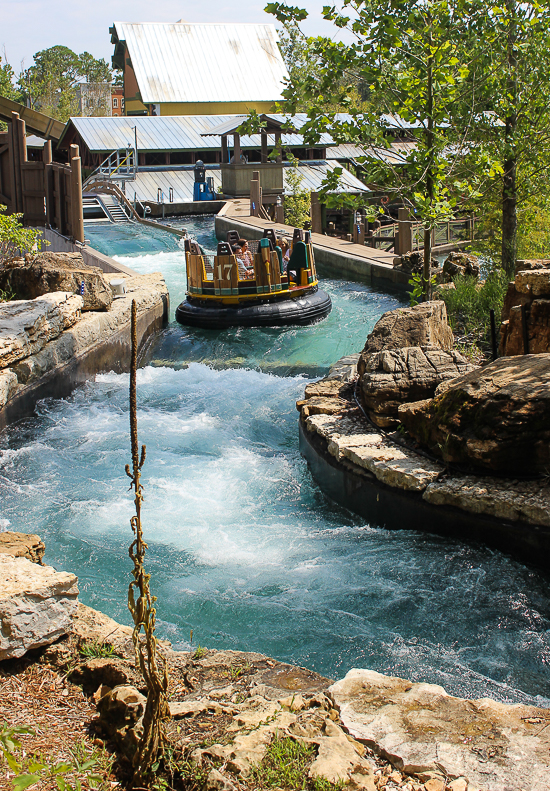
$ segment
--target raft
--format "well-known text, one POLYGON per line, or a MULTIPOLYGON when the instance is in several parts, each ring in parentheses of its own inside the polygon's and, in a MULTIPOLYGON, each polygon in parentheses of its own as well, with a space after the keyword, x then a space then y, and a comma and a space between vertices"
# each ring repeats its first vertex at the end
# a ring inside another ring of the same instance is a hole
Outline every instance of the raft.
MULTIPOLYGON (((186 240, 186 260, 188 287, 186 298, 176 309, 176 320, 183 325, 207 329, 223 329, 233 327, 268 327, 306 325, 320 321, 328 315, 332 307, 329 295, 319 288, 309 233, 297 229, 294 233, 291 256, 287 266, 283 261, 280 248, 276 244, 273 231, 269 229, 259 241, 249 243, 253 257, 248 269, 238 260, 229 242, 219 242, 216 256, 206 256, 195 241, 186 240)), ((236 236, 236 232, 229 232, 228 237, 236 236)))

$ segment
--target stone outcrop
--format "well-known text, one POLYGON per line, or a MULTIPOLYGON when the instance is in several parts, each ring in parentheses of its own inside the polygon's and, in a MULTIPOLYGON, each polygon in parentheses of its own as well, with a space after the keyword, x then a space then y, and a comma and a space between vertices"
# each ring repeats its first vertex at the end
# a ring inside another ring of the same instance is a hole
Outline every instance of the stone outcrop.
POLYGON ((514 282, 510 283, 504 299, 502 314, 500 349, 500 355, 512 356, 521 355, 526 353, 537 354, 550 352, 550 262, 544 261, 522 262, 517 265, 530 265, 528 269, 517 269, 514 282), (522 312, 522 306, 525 310, 527 334, 527 350, 525 347, 522 312))
POLYGON ((369 336, 357 364, 357 369, 360 376, 364 374, 369 354, 386 350, 418 346, 418 347, 433 346, 446 350, 452 350, 454 342, 454 336, 448 323, 445 303, 441 300, 435 300, 408 308, 401 308, 385 313, 378 321, 369 336))
POLYGON ((76 575, 64 572, 56 572, 52 567, 39 565, 23 557, 13 557, 0 553, 0 660, 21 656, 32 649, 48 645, 72 630, 72 617, 77 605, 78 588, 76 575))
MULTIPOLYGON (((424 254, 420 251, 410 251, 400 256, 396 256, 393 260, 393 268, 410 275, 417 274, 423 274, 424 254)), ((432 258, 430 271, 432 278, 435 274, 438 283, 442 278, 442 269, 438 259, 432 258)))
MULTIPOLYGON (((81 316, 79 321, 61 334, 41 347, 39 351, 21 359, 4 372, 0 371, 0 408, 23 387, 34 382, 47 373, 57 367, 65 364, 116 333, 129 324, 132 300, 136 301, 138 316, 156 306, 163 300, 168 300, 168 293, 164 279, 160 272, 130 277, 117 274, 117 278, 125 277, 126 285, 126 294, 124 298, 114 300, 110 311, 90 311, 81 316)), ((82 300, 79 296, 71 295, 69 300, 82 300)), ((49 299, 54 295, 47 295, 39 299, 49 299)), ((1 322, 0 324, 0 351, 1 349, 1 322)), ((24 305, 33 305, 35 301, 24 305)), ((15 303, 4 303, 11 306, 15 303)))
POLYGON ((45 550, 45 546, 39 536, 34 534, 28 534, 10 531, 0 532, 0 554, 4 554, 11 557, 22 557, 34 563, 42 564, 42 560, 45 550))
POLYGON ((451 252, 443 263, 443 274, 446 281, 449 281, 458 275, 466 275, 477 278, 479 277, 480 269, 477 256, 461 252, 451 252))
POLYGON ((522 705, 504 705, 488 699, 466 700, 449 696, 441 686, 411 682, 400 678, 385 676, 370 670, 352 669, 343 680, 331 686, 329 690, 344 726, 353 737, 388 758, 397 769, 405 773, 415 775, 426 782, 426 788, 485 789, 489 791, 524 789, 531 791, 547 791, 550 774, 550 730, 544 727, 548 721, 548 710, 522 705), (428 786, 428 780, 438 780, 440 784, 428 786))
POLYGON ((0 303, 0 368, 6 368, 25 358, 38 353, 52 340, 58 337, 65 330, 73 326, 80 318, 82 299, 79 295, 62 292, 57 292, 44 295, 30 301, 20 300, 0 303))
POLYGON ((74 294, 82 294, 83 298, 82 310, 108 310, 113 300, 113 293, 101 269, 85 265, 81 253, 63 253, 46 252, 35 255, 27 255, 25 259, 16 260, 0 268, 0 289, 14 293, 19 300, 29 300, 53 292, 68 292, 74 294))
POLYGON ((521 476, 547 474, 550 464, 550 354, 500 358, 445 385, 445 391, 432 400, 402 405, 399 409, 399 418, 410 434, 424 446, 447 462, 469 465, 521 476))
POLYGON ((403 403, 432 397, 438 385, 442 382, 453 379, 474 369, 473 365, 457 351, 447 351, 434 346, 415 347, 386 350, 365 355, 364 362, 365 367, 360 383, 360 391, 363 404, 375 424, 383 428, 392 428, 398 425, 398 408, 403 403))

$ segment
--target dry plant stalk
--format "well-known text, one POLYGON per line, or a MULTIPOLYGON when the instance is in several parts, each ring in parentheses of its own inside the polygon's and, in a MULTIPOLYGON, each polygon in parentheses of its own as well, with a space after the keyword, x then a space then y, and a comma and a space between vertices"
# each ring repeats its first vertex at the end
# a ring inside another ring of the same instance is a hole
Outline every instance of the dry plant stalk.
POLYGON ((132 462, 132 472, 128 464, 125 468, 135 494, 134 500, 136 513, 130 520, 135 538, 128 551, 134 565, 132 573, 134 580, 130 583, 128 595, 128 606, 134 621, 133 639, 136 657, 136 663, 145 681, 147 689, 147 698, 143 721, 143 732, 134 756, 133 765, 134 774, 132 781, 134 786, 145 786, 153 771, 153 766, 164 743, 164 736, 162 722, 170 716, 167 695, 168 680, 166 660, 158 650, 155 633, 156 610, 154 604, 157 598, 150 593, 150 574, 145 573, 144 564, 145 552, 148 546, 144 540, 141 519, 141 506, 143 499, 143 489, 140 481, 141 471, 146 455, 146 446, 142 445, 140 457, 138 442, 136 388, 137 359, 136 303, 133 299, 131 315, 131 340, 132 344, 130 378, 130 423, 132 462), (140 637, 143 628, 144 638, 140 637))

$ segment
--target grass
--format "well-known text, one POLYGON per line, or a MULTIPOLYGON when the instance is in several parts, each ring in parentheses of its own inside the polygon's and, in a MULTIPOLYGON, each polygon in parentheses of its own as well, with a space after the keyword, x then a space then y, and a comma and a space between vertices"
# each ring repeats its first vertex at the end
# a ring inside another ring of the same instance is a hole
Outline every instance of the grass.
POLYGON ((494 269, 488 275, 484 283, 480 284, 472 277, 459 275, 453 279, 455 288, 439 292, 438 297, 445 302, 450 324, 455 334, 459 336, 458 343, 463 353, 470 350, 468 356, 479 357, 479 353, 487 352, 491 347, 490 328, 490 309, 494 309, 497 332, 499 325, 503 302, 509 280, 506 274, 501 269, 494 269))
POLYGON ((207 653, 207 648, 199 645, 194 652, 192 658, 197 660, 201 659, 205 657, 207 653))
POLYGON ((300 743, 290 738, 281 738, 276 736, 269 746, 262 762, 254 767, 251 775, 255 788, 261 789, 274 788, 284 789, 290 791, 335 791, 343 787, 342 783, 334 784, 325 779, 320 778, 312 779, 308 778, 309 767, 315 757, 315 747, 300 743))
POLYGON ((78 649, 80 655, 89 659, 94 658, 107 658, 116 657, 120 656, 116 652, 114 647, 109 643, 105 642, 101 643, 93 641, 94 642, 85 642, 81 643, 78 649))

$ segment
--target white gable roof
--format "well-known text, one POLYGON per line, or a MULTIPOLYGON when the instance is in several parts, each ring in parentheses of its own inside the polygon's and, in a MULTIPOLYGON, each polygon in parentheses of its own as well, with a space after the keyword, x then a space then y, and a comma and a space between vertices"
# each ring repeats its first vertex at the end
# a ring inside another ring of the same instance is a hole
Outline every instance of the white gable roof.
POLYGON ((148 103, 183 102, 219 102, 276 101, 281 99, 284 78, 288 75, 277 44, 277 35, 273 24, 132 23, 114 22, 118 40, 126 42, 143 102, 148 103))

